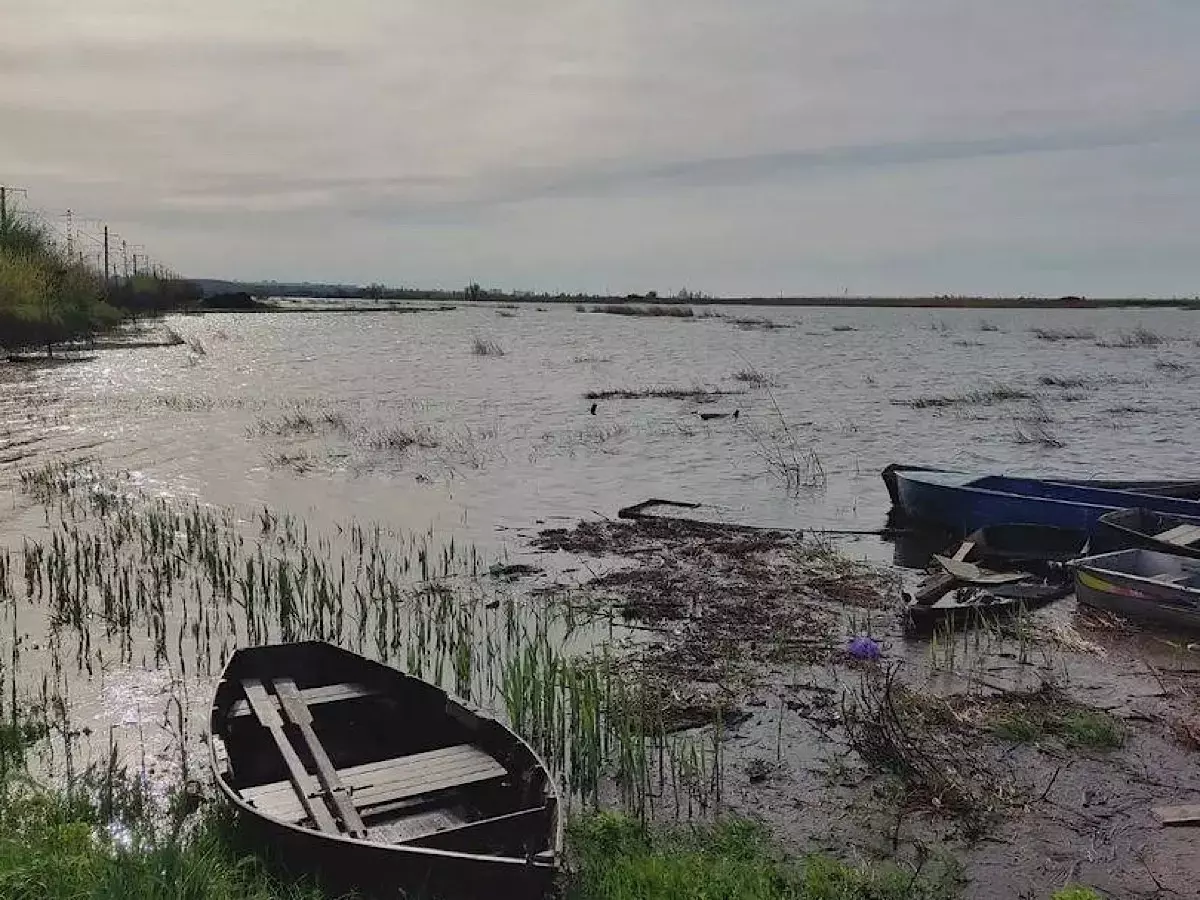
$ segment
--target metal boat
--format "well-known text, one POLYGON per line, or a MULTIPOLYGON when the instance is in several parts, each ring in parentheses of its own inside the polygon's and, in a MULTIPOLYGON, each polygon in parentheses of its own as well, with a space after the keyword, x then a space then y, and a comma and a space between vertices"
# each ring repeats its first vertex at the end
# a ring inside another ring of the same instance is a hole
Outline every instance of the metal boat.
POLYGON ((1106 513, 1099 518, 1092 540, 1093 553, 1113 552, 1124 549, 1142 548, 1170 554, 1200 558, 1200 520, 1154 512, 1140 507, 1106 513))
POLYGON ((899 470, 894 473, 899 507, 908 519, 964 533, 988 526, 1012 523, 1051 526, 1092 533, 1100 516, 1118 509, 1141 507, 1155 512, 1187 517, 1200 517, 1200 500, 1190 499, 1182 485, 1175 490, 1184 496, 1172 496, 1035 479, 1000 476, 982 476, 953 472, 899 470))
POLYGON ((1200 560, 1141 549, 1131 549, 1088 557, 1074 562, 1076 597, 1081 604, 1103 609, 1127 616, 1155 621, 1164 625, 1200 628, 1200 560))

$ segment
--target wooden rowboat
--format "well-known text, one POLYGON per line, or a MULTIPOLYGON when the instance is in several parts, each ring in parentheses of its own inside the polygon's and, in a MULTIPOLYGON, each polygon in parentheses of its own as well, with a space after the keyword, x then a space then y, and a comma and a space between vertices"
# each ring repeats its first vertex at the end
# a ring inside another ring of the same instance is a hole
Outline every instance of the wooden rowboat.
POLYGON ((1075 572, 1075 592, 1079 603, 1129 616, 1151 620, 1170 626, 1182 626, 1193 629, 1200 628, 1200 560, 1141 549, 1130 549, 1081 559, 1071 564, 1075 572))
POLYGON ((1136 508, 1110 512, 1099 518, 1092 541, 1093 553, 1098 554, 1138 548, 1200 559, 1200 518, 1186 518, 1136 508))
POLYGON ((981 528, 971 534, 952 550, 933 556, 941 570, 927 577, 915 591, 910 600, 917 606, 931 606, 951 590, 964 584, 993 586, 1030 581, 1030 576, 1040 576, 1050 582, 1061 583, 1069 580, 1062 565, 1083 555, 1089 539, 1085 532, 1042 525, 1020 524, 1004 524, 981 528))
POLYGON ((930 630, 944 623, 954 628, 994 621, 1004 616, 1035 608, 1070 594, 1071 585, 1068 578, 1041 578, 1029 576, 1022 581, 985 587, 964 587, 945 594, 932 603, 920 603, 911 598, 905 609, 905 630, 917 632, 930 630))
POLYGON ((557 788, 543 761, 528 744, 503 725, 464 706, 436 687, 326 643, 308 642, 240 649, 234 653, 216 690, 209 723, 216 786, 251 834, 291 871, 314 874, 340 890, 355 889, 371 896, 443 895, 540 896, 552 886, 562 853, 562 826, 557 788))

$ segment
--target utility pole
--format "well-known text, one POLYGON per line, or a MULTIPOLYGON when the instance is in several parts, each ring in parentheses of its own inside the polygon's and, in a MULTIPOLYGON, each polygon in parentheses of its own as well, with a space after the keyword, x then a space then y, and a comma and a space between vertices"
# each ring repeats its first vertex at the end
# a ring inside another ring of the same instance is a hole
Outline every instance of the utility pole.
POLYGON ((66 225, 67 259, 70 260, 74 258, 73 215, 72 210, 67 209, 65 213, 66 225))
POLYGON ((105 291, 107 295, 110 278, 109 241, 109 229, 106 224, 103 230, 103 262, 105 291))
POLYGON ((122 239, 122 250, 123 272, 124 279, 129 279, 129 268, 127 252, 128 247, 126 240, 122 239))

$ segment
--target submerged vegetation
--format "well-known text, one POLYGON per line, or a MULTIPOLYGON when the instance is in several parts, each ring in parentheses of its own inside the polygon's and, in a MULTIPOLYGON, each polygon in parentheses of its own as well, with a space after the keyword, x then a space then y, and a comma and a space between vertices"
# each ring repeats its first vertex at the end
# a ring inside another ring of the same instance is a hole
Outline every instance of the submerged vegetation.
POLYGON ((597 400, 674 399, 681 400, 688 399, 703 403, 712 402, 720 397, 744 394, 739 390, 726 390, 702 387, 681 388, 677 387, 655 387, 636 389, 610 389, 589 391, 584 394, 584 399, 597 400))
POLYGON ((486 357, 501 357, 506 355, 505 351, 501 345, 496 341, 492 339, 479 336, 475 336, 472 343, 472 353, 477 356, 486 357))
POLYGON ((898 405, 910 406, 915 409, 938 409, 971 406, 988 406, 1009 402, 1034 400, 1036 395, 1028 391, 1001 383, 997 383, 989 387, 972 390, 963 394, 919 397, 910 400, 892 401, 898 405))
POLYGON ((1162 344, 1165 340, 1162 336, 1142 326, 1138 326, 1131 332, 1123 332, 1112 338, 1101 339, 1096 341, 1096 346, 1107 348, 1123 348, 1156 347, 1162 344))
POLYGON ((1087 329, 1057 329, 1036 327, 1029 330, 1037 339, 1049 342, 1055 342, 1085 340, 1094 340, 1096 336, 1094 331, 1087 329))
POLYGON ((694 318, 695 314, 691 306, 671 305, 662 305, 644 306, 620 304, 609 304, 593 307, 588 311, 595 313, 629 316, 681 318, 694 318))

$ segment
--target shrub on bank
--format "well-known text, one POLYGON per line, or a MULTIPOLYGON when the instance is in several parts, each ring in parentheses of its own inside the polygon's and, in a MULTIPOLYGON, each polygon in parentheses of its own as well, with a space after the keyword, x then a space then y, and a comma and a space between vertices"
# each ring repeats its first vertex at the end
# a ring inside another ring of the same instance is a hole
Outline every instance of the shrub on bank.
POLYGON ((106 286, 101 276, 57 250, 43 230, 23 223, 10 221, 0 227, 0 349, 44 348, 51 355, 56 344, 85 338, 116 325, 128 316, 143 312, 159 312, 192 304, 199 294, 187 281, 142 276, 117 281, 106 286))

